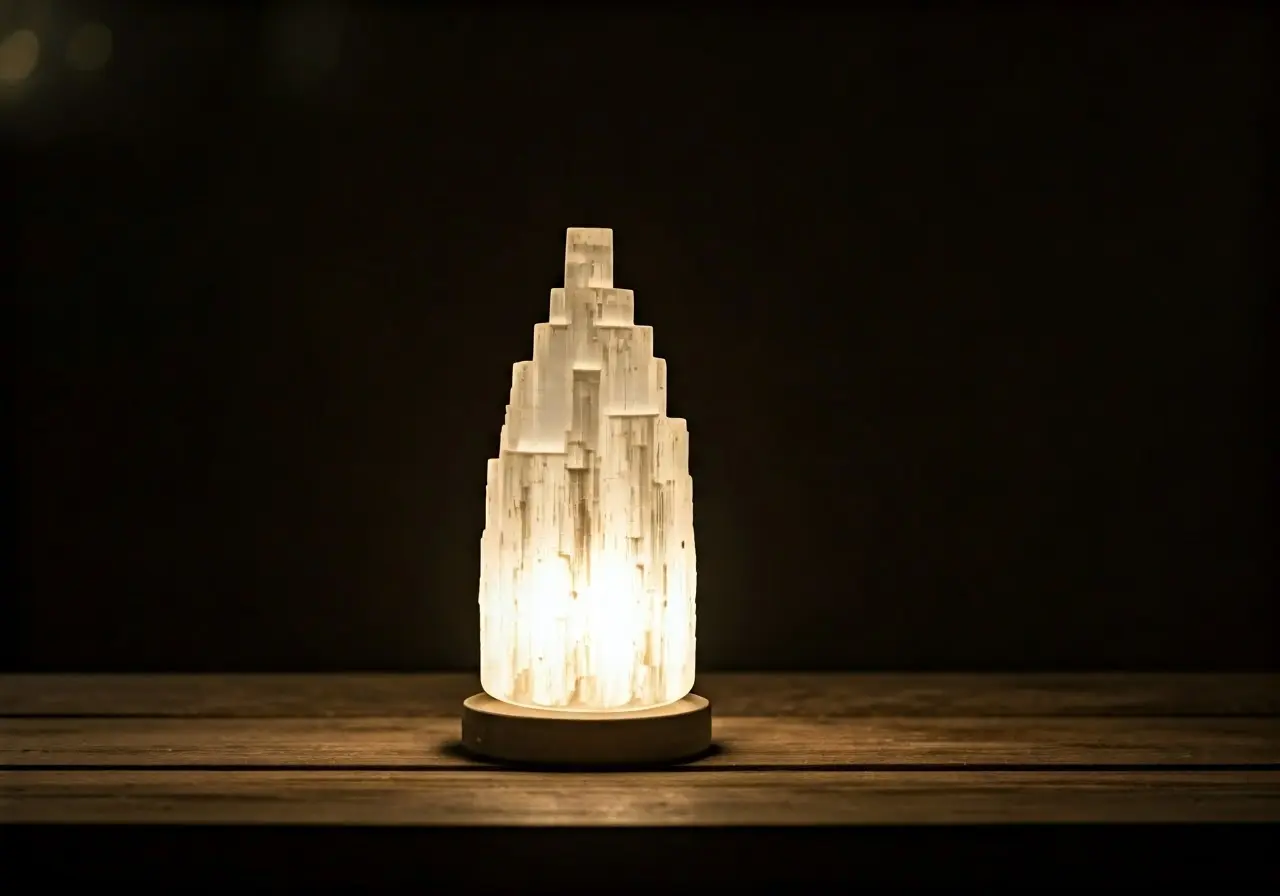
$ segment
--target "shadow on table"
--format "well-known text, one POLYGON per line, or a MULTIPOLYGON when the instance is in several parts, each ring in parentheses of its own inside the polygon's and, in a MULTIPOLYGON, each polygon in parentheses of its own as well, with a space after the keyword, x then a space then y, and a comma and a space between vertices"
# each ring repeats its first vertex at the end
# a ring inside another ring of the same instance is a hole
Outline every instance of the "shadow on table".
POLYGON ((643 771, 661 771, 679 767, 687 767, 723 753, 725 748, 718 744, 713 744, 705 750, 675 762, 616 764, 590 764, 510 762, 499 762, 472 752, 455 738, 443 743, 439 749, 444 755, 454 758, 464 759, 477 765, 492 768, 497 767, 517 770, 568 773, 628 772, 643 771))

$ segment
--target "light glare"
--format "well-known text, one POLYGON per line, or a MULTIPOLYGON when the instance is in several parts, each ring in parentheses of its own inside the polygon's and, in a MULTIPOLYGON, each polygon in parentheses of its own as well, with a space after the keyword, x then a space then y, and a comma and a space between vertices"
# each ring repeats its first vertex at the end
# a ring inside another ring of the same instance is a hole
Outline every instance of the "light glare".
POLYGON ((22 29, 12 33, 0 43, 0 81, 11 84, 17 84, 27 79, 34 71, 38 63, 40 50, 39 39, 33 30, 22 29))

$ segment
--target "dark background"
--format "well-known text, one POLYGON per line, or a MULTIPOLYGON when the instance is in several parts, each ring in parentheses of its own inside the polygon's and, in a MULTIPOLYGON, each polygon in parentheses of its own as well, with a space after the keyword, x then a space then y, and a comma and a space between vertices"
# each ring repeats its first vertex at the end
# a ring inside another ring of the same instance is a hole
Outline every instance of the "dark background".
POLYGON ((700 668, 1112 669, 1278 668, 1263 364, 1270 339, 1262 207, 1269 20, 1250 10, 860 12, 592 13, 585 3, 552 13, 370 3, 130 4, 9 3, 0 36, 30 26, 43 41, 29 77, 0 86, 4 204, 11 278, 16 551, 0 636, 4 668, 35 670, 286 670, 475 668, 478 664, 477 586, 486 458, 495 454, 513 362, 526 358, 560 273, 566 226, 614 227, 618 285, 636 289, 638 322, 651 324, 670 371, 670 412, 689 419, 696 498, 700 668), (111 60, 87 73, 63 62, 74 28, 93 19, 112 29, 111 60))

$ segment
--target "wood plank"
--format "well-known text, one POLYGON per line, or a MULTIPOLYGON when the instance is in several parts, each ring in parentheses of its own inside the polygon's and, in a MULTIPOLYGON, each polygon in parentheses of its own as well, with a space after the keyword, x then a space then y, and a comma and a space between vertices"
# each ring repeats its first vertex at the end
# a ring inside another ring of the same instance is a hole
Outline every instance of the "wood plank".
POLYGON ((801 674, 740 673, 725 675, 708 675, 698 690, 713 701, 715 711, 724 715, 849 717, 866 716, 1131 716, 1280 715, 1280 675, 1254 674, 1025 674, 817 673, 801 674))
MULTIPOLYGON (((1053 674, 707 673, 700 676, 695 690, 712 700, 716 714, 724 716, 1021 716, 1280 715, 1280 674, 1053 674)), ((0 675, 0 716, 39 715, 123 715, 265 717, 317 717, 454 716, 464 698, 479 690, 478 678, 470 674, 262 675, 0 675)))
POLYGON ((148 715, 182 717, 316 717, 443 716, 460 714, 462 701, 480 690, 477 675, 447 673, 443 674, 241 675, 0 675, 0 715, 148 715))
POLYGON ((1129 823, 1280 821, 1280 772, 1066 772, 1055 774, 946 771, 922 773, 886 772, 745 772, 726 775, 672 772, 577 775, 476 770, 421 772, 186 772, 182 771, 0 772, 0 820, 9 823, 234 823, 388 825, 773 825, 1086 822, 1129 823))
MULTIPOLYGON (((1004 766, 1177 766, 1280 765, 1280 719, 1268 718, 885 718, 728 718, 715 719, 714 730, 719 752, 696 763, 698 768, 723 769, 751 767, 1004 766)), ((235 719, 113 718, 0 719, 0 767, 101 766, 152 767, 199 766, 421 768, 461 768, 477 764, 455 752, 460 727, 457 718, 235 719)))

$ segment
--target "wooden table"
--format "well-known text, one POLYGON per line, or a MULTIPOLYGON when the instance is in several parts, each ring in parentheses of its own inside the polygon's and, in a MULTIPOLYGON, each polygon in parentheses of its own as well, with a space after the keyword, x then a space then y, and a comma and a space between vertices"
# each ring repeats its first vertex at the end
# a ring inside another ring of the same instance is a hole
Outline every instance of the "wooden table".
POLYGON ((24 865, 50 876, 252 875, 255 880, 457 881, 456 886, 625 882, 655 878, 723 881, 1016 881, 1029 871, 1105 881, 1120 873, 1171 881, 1275 878, 1280 816, 1280 675, 1062 675, 706 674, 696 689, 714 703, 717 751, 694 764, 660 771, 566 772, 505 770, 470 760, 456 751, 461 700, 479 688, 472 675, 307 676, 0 676, 0 862, 8 876, 24 865))

